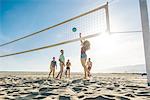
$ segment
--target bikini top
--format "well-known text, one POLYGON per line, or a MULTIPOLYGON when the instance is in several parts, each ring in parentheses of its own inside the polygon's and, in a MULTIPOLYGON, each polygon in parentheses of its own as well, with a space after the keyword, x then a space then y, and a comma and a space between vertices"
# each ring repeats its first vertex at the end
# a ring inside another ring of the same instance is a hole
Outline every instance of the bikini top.
POLYGON ((85 54, 86 52, 85 48, 83 46, 81 49, 81 54, 85 54))

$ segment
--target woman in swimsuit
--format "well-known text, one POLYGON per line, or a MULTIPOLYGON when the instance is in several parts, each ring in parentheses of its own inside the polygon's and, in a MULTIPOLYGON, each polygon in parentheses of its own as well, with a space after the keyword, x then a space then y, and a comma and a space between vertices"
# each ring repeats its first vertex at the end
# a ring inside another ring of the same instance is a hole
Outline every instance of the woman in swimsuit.
POLYGON ((55 68, 57 68, 57 63, 55 59, 55 57, 53 57, 53 61, 52 59, 50 66, 50 70, 48 78, 50 77, 51 73, 53 73, 53 79, 55 75, 55 68))
POLYGON ((68 61, 66 63, 66 70, 65 75, 66 73, 66 79, 67 77, 67 73, 70 79, 70 68, 71 64, 69 58, 68 61), (69 72, 69 73, 68 74, 68 72, 69 72))
MULTIPOLYGON (((90 49, 90 42, 86 40, 85 41, 81 40, 80 39, 82 47, 81 48, 81 63, 84 69, 84 79, 87 79, 88 70, 86 66, 86 64, 87 56, 86 51, 90 49)), ((79 35, 81 39, 82 37, 80 32, 80 35, 79 35)))

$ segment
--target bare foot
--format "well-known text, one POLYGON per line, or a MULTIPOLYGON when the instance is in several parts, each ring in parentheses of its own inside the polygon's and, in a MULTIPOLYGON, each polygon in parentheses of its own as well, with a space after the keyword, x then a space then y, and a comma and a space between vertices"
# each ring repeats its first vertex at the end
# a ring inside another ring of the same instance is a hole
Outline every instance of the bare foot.
POLYGON ((57 80, 61 80, 59 78, 55 78, 57 80))

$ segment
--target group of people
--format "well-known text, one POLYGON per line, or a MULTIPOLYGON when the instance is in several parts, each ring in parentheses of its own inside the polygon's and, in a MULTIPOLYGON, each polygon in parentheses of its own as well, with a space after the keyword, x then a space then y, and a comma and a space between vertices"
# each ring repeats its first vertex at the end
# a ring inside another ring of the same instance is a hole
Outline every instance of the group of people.
MULTIPOLYGON (((92 67, 92 63, 90 58, 89 57, 87 62, 87 56, 86 51, 90 49, 90 42, 87 40, 83 40, 81 34, 81 32, 79 35, 81 43, 81 63, 84 69, 84 79, 89 79, 87 78, 91 77, 91 75, 90 71, 92 67)), ((61 79, 64 71, 64 67, 66 66, 66 70, 65 73, 66 77, 69 77, 70 79, 70 71, 71 63, 69 59, 67 61, 65 65, 65 63, 64 50, 60 50, 60 54, 61 53, 59 57, 60 71, 59 70, 57 77, 56 75, 56 79, 61 79)), ((55 57, 53 57, 53 61, 52 59, 50 66, 50 70, 48 78, 49 78, 52 72, 53 75, 53 79, 55 76, 55 69, 57 69, 57 63, 55 57)))
MULTIPOLYGON (((61 55, 59 57, 60 66, 60 70, 56 78, 57 79, 61 79, 64 69, 65 65, 65 59, 64 54, 64 50, 60 50, 61 55)), ((50 70, 48 78, 49 78, 52 72, 53 75, 53 79, 55 76, 55 69, 57 69, 57 63, 55 59, 55 57, 53 57, 53 61, 52 59, 50 66, 50 70)), ((69 58, 66 63, 66 70, 65 73, 67 78, 67 74, 70 79, 70 68, 71 64, 69 58)))

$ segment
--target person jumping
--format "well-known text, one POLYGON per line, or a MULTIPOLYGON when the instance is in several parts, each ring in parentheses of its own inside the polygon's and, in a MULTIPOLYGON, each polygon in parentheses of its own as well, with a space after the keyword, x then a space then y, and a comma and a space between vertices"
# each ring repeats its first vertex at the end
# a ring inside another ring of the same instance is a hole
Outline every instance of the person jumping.
MULTIPOLYGON (((81 42, 81 47, 82 45, 81 50, 81 63, 84 69, 84 79, 87 79, 87 75, 88 71, 86 65, 87 56, 86 51, 90 49, 90 42, 87 40, 82 41, 84 40, 80 40, 81 42)), ((80 38, 82 38, 81 33, 79 35, 80 38)))

